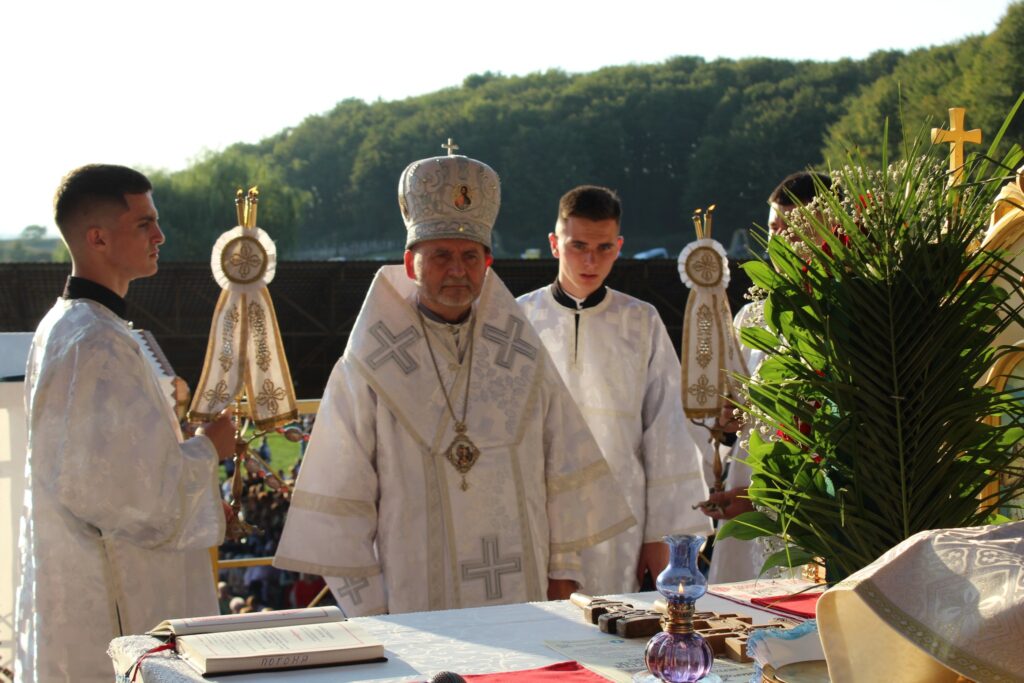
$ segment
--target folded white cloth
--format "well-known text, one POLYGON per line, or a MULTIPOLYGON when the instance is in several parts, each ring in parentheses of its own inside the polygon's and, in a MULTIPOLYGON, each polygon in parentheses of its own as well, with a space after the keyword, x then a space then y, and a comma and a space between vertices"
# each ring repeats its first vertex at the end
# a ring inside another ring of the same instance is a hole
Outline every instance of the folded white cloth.
POLYGON ((752 632, 747 643, 747 654, 755 661, 755 673, 751 683, 760 683, 764 666, 769 665, 776 670, 788 664, 807 661, 824 660, 824 654, 816 623, 812 620, 803 623, 791 629, 763 629, 752 632))
POLYGON ((1024 660, 1019 649, 1024 641, 1024 521, 1002 525, 920 532, 899 544, 883 556, 825 593, 817 604, 817 619, 832 682, 839 683, 890 680, 905 683, 940 683, 956 681, 959 674, 979 683, 1024 682, 1024 660))

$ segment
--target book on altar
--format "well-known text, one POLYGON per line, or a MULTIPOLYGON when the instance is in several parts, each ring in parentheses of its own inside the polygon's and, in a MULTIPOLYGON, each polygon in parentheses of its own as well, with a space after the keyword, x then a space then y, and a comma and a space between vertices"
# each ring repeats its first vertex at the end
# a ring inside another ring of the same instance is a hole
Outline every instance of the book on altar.
POLYGON ((165 620, 145 634, 161 637, 244 630, 267 627, 276 627, 323 623, 345 620, 345 616, 338 607, 332 605, 320 607, 210 616, 165 620))
POLYGON ((759 579, 729 583, 708 585, 708 593, 747 606, 752 606, 779 614, 798 616, 803 619, 814 619, 816 604, 827 586, 810 581, 794 578, 782 578, 780 579, 759 579))
POLYGON ((380 661, 385 661, 383 644, 375 640, 358 627, 347 621, 285 626, 178 636, 175 642, 178 655, 201 674, 235 673, 312 667, 380 661))
POLYGON ((346 619, 337 607, 328 607, 168 620, 149 631, 150 636, 175 636, 175 648, 181 658, 202 674, 234 673, 279 669, 311 667, 385 660, 383 644, 346 619))

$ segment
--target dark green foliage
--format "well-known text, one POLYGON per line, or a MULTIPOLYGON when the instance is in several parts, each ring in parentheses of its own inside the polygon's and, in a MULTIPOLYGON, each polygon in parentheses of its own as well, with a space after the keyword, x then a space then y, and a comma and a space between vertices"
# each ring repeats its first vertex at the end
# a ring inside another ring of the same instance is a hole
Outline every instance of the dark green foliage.
POLYGON ((343 101, 333 110, 255 145, 237 145, 182 172, 158 177, 157 200, 169 220, 168 256, 203 259, 214 236, 233 224, 231 201, 235 185, 261 184, 268 206, 279 193, 292 198, 274 223, 261 207, 261 225, 282 242, 283 255, 363 255, 376 246, 397 257, 404 235, 396 198, 397 176, 413 160, 443 153, 440 144, 451 135, 461 147, 460 151, 491 164, 502 178, 503 203, 496 228, 498 253, 515 254, 528 247, 543 247, 554 222, 558 196, 577 183, 601 183, 617 189, 624 198, 627 253, 655 246, 679 249, 691 236, 689 217, 694 207, 717 203, 718 238, 727 243, 732 232, 764 220, 766 197, 781 176, 819 160, 825 128, 844 112, 843 98, 877 77, 877 67, 848 60, 832 64, 772 60, 716 61, 679 57, 658 65, 615 67, 577 76, 555 71, 515 77, 487 74, 467 78, 462 86, 396 102, 343 101))
MULTIPOLYGON (((932 126, 948 126, 948 107, 964 107, 968 109, 967 127, 983 129, 985 146, 998 130, 1007 112, 1024 89, 1024 2, 1011 2, 997 28, 990 35, 973 37, 951 45, 915 50, 897 62, 892 70, 882 76, 848 104, 849 110, 828 131, 824 156, 835 164, 843 164, 848 152, 856 149, 867 161, 878 162, 880 152, 876 143, 877 132, 886 118, 891 122, 905 121, 911 136, 917 134, 917 126, 926 122, 932 126)), ((1021 141, 1024 136, 1024 117, 1018 117, 1005 136, 1005 143, 997 152, 1002 156, 1010 143, 1021 141)), ((897 158, 902 158, 909 142, 896 137, 892 148, 897 158)))
POLYGON ((236 189, 258 185, 261 190, 257 224, 272 226, 272 235, 281 251, 285 251, 297 242, 299 218, 310 201, 310 192, 296 188, 285 179, 284 169, 246 145, 236 145, 221 153, 210 155, 193 165, 188 171, 172 174, 152 171, 149 175, 154 187, 154 200, 159 208, 161 225, 168 238, 161 250, 161 256, 173 260, 205 260, 214 242, 220 234, 238 224, 234 200, 236 189))
POLYGON ((17 238, 6 240, 0 239, 0 263, 23 262, 65 262, 69 259, 66 248, 59 237, 47 237, 45 226, 31 225, 25 227, 17 238))
MULTIPOLYGON (((1015 463, 1024 434, 1024 407, 1009 393, 998 393, 981 384, 990 366, 1006 350, 991 347, 1005 326, 1022 323, 1021 310, 1008 304, 1008 294, 1022 292, 1021 272, 1000 254, 978 250, 995 197, 1023 158, 1017 146, 997 166, 977 155, 967 163, 967 181, 958 189, 949 189, 945 149, 917 144, 907 156, 914 161, 872 165, 859 158, 833 173, 845 196, 827 195, 793 217, 794 242, 772 238, 768 250, 774 269, 764 262, 749 264, 750 277, 769 292, 764 305, 765 329, 745 329, 742 342, 769 354, 748 388, 750 412, 762 425, 752 434, 748 462, 754 471, 750 498, 776 515, 740 516, 721 529, 720 536, 781 536, 791 547, 793 565, 813 556, 824 558, 833 581, 861 568, 904 539, 922 530, 977 525, 994 519, 999 508, 1024 489, 1020 479, 997 495, 978 500, 980 492, 1003 472, 1019 475, 1022 467, 1015 463)), ((779 554, 770 563, 789 564, 779 554)))
POLYGON ((1004 111, 1024 87, 1024 5, 1017 3, 992 35, 910 53, 878 52, 863 60, 822 63, 759 59, 706 61, 696 57, 676 57, 659 64, 610 67, 582 75, 553 70, 514 78, 491 72, 467 76, 461 85, 395 102, 344 100, 334 108, 255 144, 237 144, 178 173, 157 175, 157 200, 169 232, 166 257, 205 260, 214 237, 234 224, 232 201, 235 186, 261 185, 264 199, 260 223, 279 242, 282 258, 399 256, 405 237, 395 195, 401 169, 414 160, 443 153, 440 144, 451 135, 461 147, 460 152, 489 163, 502 177, 503 202, 496 228, 497 255, 514 255, 531 246, 546 252, 546 234, 553 227, 558 196, 574 185, 594 182, 618 189, 625 203, 626 254, 657 246, 679 250, 693 234, 689 218, 695 207, 716 204, 716 237, 728 246, 732 233, 765 222, 767 196, 781 178, 792 171, 844 159, 847 148, 868 143, 886 116, 897 121, 902 91, 905 121, 944 123, 948 106, 968 106, 968 124, 993 135, 1004 111))

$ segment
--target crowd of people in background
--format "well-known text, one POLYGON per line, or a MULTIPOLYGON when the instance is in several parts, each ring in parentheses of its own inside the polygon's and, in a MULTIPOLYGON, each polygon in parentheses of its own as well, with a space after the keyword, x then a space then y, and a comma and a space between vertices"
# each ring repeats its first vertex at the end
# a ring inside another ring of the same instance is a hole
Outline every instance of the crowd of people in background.
MULTIPOLYGON (((248 567, 223 569, 219 572, 218 595, 221 614, 300 608, 308 606, 320 593, 325 585, 323 577, 277 569, 267 564, 248 567)), ((282 532, 290 501, 290 494, 283 490, 276 490, 264 485, 257 475, 247 474, 242 500, 241 519, 259 530, 237 540, 225 540, 219 551, 220 560, 259 558, 269 558, 274 555, 282 532)), ((279 468, 276 473, 290 491, 293 487, 302 461, 301 454, 289 473, 279 468)), ((228 460, 225 464, 226 478, 222 486, 223 499, 230 503, 230 487, 234 464, 228 460)), ((269 465, 272 461, 272 451, 267 439, 263 437, 254 451, 269 465)), ((317 604, 334 604, 334 598, 328 591, 317 604)), ((307 435, 312 425, 312 417, 308 415, 301 425, 307 435)), ((300 445, 304 454, 305 446, 304 440, 300 445)))

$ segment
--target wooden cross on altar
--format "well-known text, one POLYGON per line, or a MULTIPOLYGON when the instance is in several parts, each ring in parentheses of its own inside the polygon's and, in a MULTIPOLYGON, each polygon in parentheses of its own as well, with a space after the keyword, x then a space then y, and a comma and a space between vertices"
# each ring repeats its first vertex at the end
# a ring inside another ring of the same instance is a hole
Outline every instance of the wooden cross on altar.
POLYGON ((948 131, 940 128, 932 128, 931 137, 933 144, 948 142, 951 148, 950 160, 951 186, 959 185, 962 181, 964 161, 964 147, 965 143, 982 144, 982 131, 978 129, 968 131, 964 129, 965 108, 955 107, 949 109, 950 125, 948 131))
POLYGON ((449 137, 446 144, 441 144, 442 148, 446 149, 448 153, 448 157, 454 155, 455 150, 459 149, 458 145, 454 143, 453 139, 449 137))

